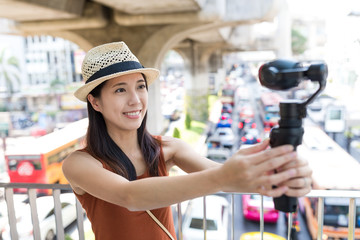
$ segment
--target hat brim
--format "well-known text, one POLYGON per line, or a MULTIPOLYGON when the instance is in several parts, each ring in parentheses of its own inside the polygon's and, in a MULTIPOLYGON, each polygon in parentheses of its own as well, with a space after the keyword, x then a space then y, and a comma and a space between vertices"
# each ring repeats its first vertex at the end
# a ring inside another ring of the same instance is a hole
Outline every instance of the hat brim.
POLYGON ((160 74, 159 70, 154 68, 138 68, 140 69, 136 69, 125 71, 119 72, 96 79, 88 83, 87 83, 78 89, 74 92, 75 97, 84 102, 87 102, 87 97, 90 92, 104 81, 117 77, 134 73, 141 73, 145 75, 146 79, 148 85, 152 84, 159 76, 160 74))

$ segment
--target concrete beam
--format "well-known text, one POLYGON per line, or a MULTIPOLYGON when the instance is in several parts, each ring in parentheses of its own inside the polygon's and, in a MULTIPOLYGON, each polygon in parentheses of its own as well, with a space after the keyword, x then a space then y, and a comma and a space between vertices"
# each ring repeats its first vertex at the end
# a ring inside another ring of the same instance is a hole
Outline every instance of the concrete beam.
POLYGON ((0 17, 10 19, 17 21, 42 20, 60 19, 64 19, 75 18, 81 16, 84 8, 85 0, 53 0, 49 1, 43 0, 0 0, 0 17))
POLYGON ((39 21, 32 21, 20 22, 14 26, 20 31, 28 33, 34 32, 55 31, 59 31, 79 29, 84 29, 101 28, 105 27, 108 23, 108 17, 103 7, 97 4, 89 3, 86 7, 84 11, 84 16, 70 19, 59 20, 39 21))
POLYGON ((195 12, 175 13, 169 14, 165 13, 154 15, 146 14, 136 15, 132 15, 124 14, 118 11, 116 11, 114 15, 114 19, 117 24, 125 26, 148 25, 152 25, 175 24, 189 23, 202 22, 206 22, 221 21, 220 16, 216 14, 207 14, 203 12, 195 12))
POLYGON ((121 11, 121 12, 133 15, 142 14, 153 14, 174 13, 178 12, 199 11, 201 8, 201 3, 204 0, 180 0, 182 1, 176 0, 145 0, 147 1, 141 0, 92 0, 94 1, 111 8, 117 10, 121 11))

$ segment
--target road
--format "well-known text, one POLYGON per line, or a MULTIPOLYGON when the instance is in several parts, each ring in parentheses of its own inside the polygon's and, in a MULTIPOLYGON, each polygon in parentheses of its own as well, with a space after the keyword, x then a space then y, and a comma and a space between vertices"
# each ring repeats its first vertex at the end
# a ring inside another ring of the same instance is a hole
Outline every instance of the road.
MULTIPOLYGON (((241 195, 235 195, 235 239, 239 239, 242 233, 247 232, 256 231, 260 231, 260 226, 259 222, 254 222, 246 220, 242 215, 242 208, 241 195)), ((257 100, 259 99, 260 88, 257 82, 249 82, 247 85, 249 92, 249 103, 253 106, 255 113, 255 120, 257 127, 262 133, 264 132, 263 125, 259 113, 259 105, 257 100)), ((285 237, 287 240, 287 221, 284 213, 280 211, 280 216, 278 220, 275 224, 265 223, 264 226, 264 231, 274 233, 281 236, 285 237)), ((305 240, 311 240, 310 234, 307 229, 306 223, 302 215, 298 213, 298 218, 300 226, 300 231, 298 234, 298 239, 305 240)), ((233 128, 234 132, 237 132, 237 124, 239 121, 239 112, 234 111, 233 116, 233 128)), ((236 149, 241 147, 240 140, 241 135, 238 135, 237 145, 235 145, 236 149)), ((234 109, 238 110, 239 108, 235 106, 234 109)), ((265 137, 264 134, 262 136, 263 139, 265 137)))

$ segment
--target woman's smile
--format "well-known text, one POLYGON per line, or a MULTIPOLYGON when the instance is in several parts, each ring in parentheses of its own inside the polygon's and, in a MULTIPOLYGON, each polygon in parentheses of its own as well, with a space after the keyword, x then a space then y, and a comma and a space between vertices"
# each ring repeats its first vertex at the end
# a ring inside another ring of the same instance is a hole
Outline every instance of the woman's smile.
POLYGON ((122 113, 127 117, 132 119, 136 119, 140 117, 141 110, 137 110, 137 111, 126 112, 122 113))

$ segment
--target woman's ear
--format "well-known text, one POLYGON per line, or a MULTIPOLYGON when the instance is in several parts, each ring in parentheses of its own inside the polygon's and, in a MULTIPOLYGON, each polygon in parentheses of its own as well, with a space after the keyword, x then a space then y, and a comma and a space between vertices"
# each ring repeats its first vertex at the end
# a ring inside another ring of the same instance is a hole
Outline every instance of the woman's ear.
POLYGON ((93 109, 99 112, 102 112, 99 110, 101 110, 99 105, 99 101, 98 98, 93 97, 93 95, 89 94, 88 94, 87 98, 91 105, 92 105, 93 109))

